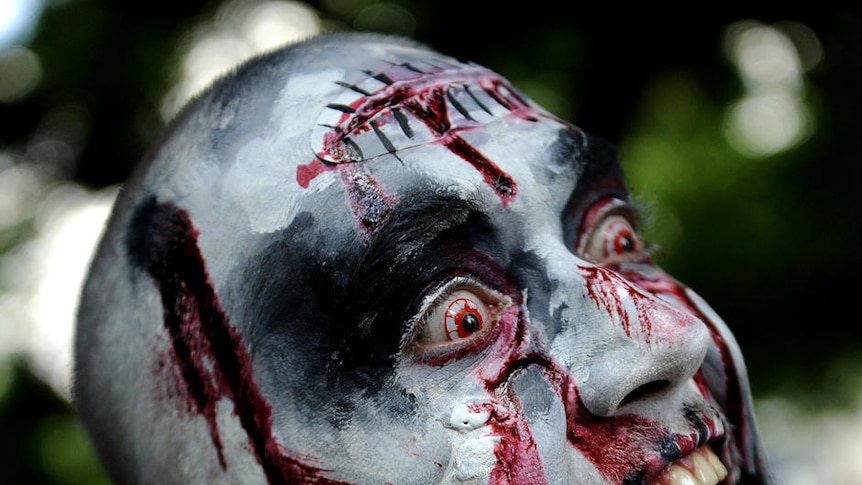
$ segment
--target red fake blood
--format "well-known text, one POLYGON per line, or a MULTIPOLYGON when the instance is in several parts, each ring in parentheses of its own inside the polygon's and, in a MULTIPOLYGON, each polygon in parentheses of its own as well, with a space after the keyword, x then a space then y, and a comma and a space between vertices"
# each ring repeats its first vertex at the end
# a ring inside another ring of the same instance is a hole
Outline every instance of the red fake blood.
MULTIPOLYGON (((532 367, 543 373, 565 407, 567 441, 595 466, 609 483, 641 483, 653 477, 645 475, 648 469, 654 474, 672 460, 690 453, 716 433, 716 424, 710 416, 694 411, 688 417, 692 431, 686 435, 672 434, 656 421, 641 416, 626 414, 605 417, 592 414, 580 398, 576 384, 565 367, 560 365, 532 339, 522 314, 511 308, 500 314, 495 342, 477 373, 489 393, 504 397, 494 409, 495 413, 489 422, 501 440, 495 451, 498 462, 492 473, 491 483, 499 484, 522 483, 543 483, 542 464, 516 396, 505 390, 519 371, 532 367), (499 409, 509 409, 509 414, 501 413, 499 409)), ((652 329, 651 321, 657 302, 631 285, 627 280, 610 270, 594 267, 579 267, 585 274, 588 295, 598 307, 606 309, 611 317, 623 324, 628 333, 631 329, 621 298, 630 298, 644 337, 649 342, 652 329)), ((655 288, 671 291, 669 282, 655 281, 655 288)), ((679 325, 684 326, 695 321, 680 314, 679 325)), ((703 385, 702 379, 695 379, 699 385, 703 385)))
POLYGON ((544 482, 543 467, 530 431, 521 413, 510 412, 503 405, 490 402, 472 403, 469 410, 474 413, 483 413, 489 416, 487 423, 499 439, 493 451, 498 463, 492 470, 489 477, 489 485, 500 485, 539 484, 544 482))
MULTIPOLYGON (((739 373, 728 344, 721 335, 714 322, 698 310, 697 306, 688 298, 682 285, 662 271, 656 270, 648 277, 633 271, 624 273, 625 278, 651 294, 675 300, 692 314, 698 316, 709 330, 712 339, 720 354, 725 376, 724 402, 719 403, 730 422, 735 423, 732 432, 736 443, 742 444, 747 442, 747 437, 750 432, 748 420, 746 415, 741 383, 739 381, 739 373)), ((702 395, 706 397, 711 395, 699 371, 694 377, 702 395)))
POLYGON ((311 180, 312 180, 322 173, 328 171, 332 170, 338 165, 330 164, 326 164, 316 158, 307 164, 298 166, 296 178, 299 185, 304 188, 308 188, 311 180))
MULTIPOLYGON (((739 381, 739 373, 728 344, 724 339, 713 321, 701 313, 696 304, 692 302, 686 294, 683 286, 663 271, 655 270, 649 278, 637 272, 626 272, 624 276, 639 287, 652 294, 675 300, 692 314, 698 316, 709 330, 712 339, 720 354, 725 377, 724 402, 719 403, 729 421, 735 424, 731 430, 733 439, 739 446, 746 443, 750 432, 748 419, 746 415, 741 383, 739 381)), ((694 375, 694 380, 702 396, 709 398, 713 398, 700 370, 694 375)))
POLYGON ((600 472, 612 482, 619 483, 626 477, 635 472, 656 465, 650 462, 661 459, 654 453, 648 453, 644 450, 632 449, 632 443, 641 443, 643 439, 635 434, 649 432, 663 434, 659 425, 651 420, 633 415, 625 415, 609 417, 601 417, 593 415, 580 400, 575 384, 565 376, 562 389, 563 393, 562 398, 565 403, 568 441, 593 463, 600 472))
POLYGON ((193 401, 189 406, 206 418, 222 469, 226 467, 216 416, 216 404, 225 396, 233 401, 235 414, 246 431, 251 448, 270 484, 314 483, 321 484, 344 484, 319 475, 325 470, 304 463, 294 457, 288 456, 272 434, 272 409, 253 379, 252 363, 239 333, 229 322, 223 311, 207 274, 204 261, 197 244, 197 234, 186 212, 170 204, 157 204, 153 201, 139 209, 135 223, 144 238, 135 249, 141 253, 133 256, 151 275, 161 294, 164 324, 170 336, 176 361, 193 401))
MULTIPOLYGON (((611 319, 619 321, 627 336, 631 337, 631 324, 628 312, 623 303, 619 290, 623 289, 632 297, 634 291, 616 275, 612 272, 597 266, 578 267, 584 277, 588 295, 593 301, 598 309, 603 309, 608 312, 611 319)), ((639 315, 641 321, 647 320, 643 315, 639 315)), ((652 329, 647 327, 648 331, 652 329)))
MULTIPOLYGON (((591 414, 578 397, 577 390, 566 369, 559 365, 544 351, 531 348, 529 338, 524 337, 520 344, 513 342, 513 338, 525 332, 514 329, 501 339, 505 341, 493 350, 492 358, 501 365, 497 374, 491 368, 482 373, 486 389, 492 393, 498 392, 519 371, 532 366, 540 370, 554 389, 566 409, 567 441, 589 460, 611 482, 618 483, 644 469, 649 465, 656 469, 660 468, 662 459, 653 449, 634 449, 632 443, 643 443, 643 433, 651 432, 657 441, 668 436, 656 422, 632 415, 601 417, 591 414)), ((512 411, 506 420, 498 420, 495 424, 496 434, 502 438, 495 450, 499 462, 493 471, 491 483, 496 484, 545 483, 543 467, 533 439, 523 415, 518 409, 517 397, 509 395, 507 400, 511 401, 512 411)), ((523 322, 518 322, 517 327, 524 327, 523 322)))
POLYGON ((541 356, 531 356, 528 352, 530 342, 523 328, 523 317, 516 304, 509 307, 499 315, 488 360, 500 364, 479 367, 476 371, 489 394, 496 395, 493 402, 474 403, 470 411, 478 413, 486 413, 490 416, 487 422, 499 440, 494 449, 496 463, 490 474, 489 483, 493 485, 545 484, 544 470, 538 450, 516 396, 504 390, 505 385, 516 372, 531 365, 548 365, 549 361, 541 356))
POLYGON ((516 194, 516 186, 514 180, 496 165, 454 132, 450 131, 450 126, 447 113, 445 91, 438 87, 413 98, 405 103, 405 107, 425 123, 428 128, 444 141, 444 145, 452 152, 469 163, 482 174, 484 181, 496 191, 505 207, 516 194))
MULTIPOLYGON (((391 119, 396 120, 402 116, 398 110, 405 110, 417 117, 446 148, 469 163, 482 174, 483 179, 498 195, 505 206, 516 196, 517 188, 514 180, 494 163, 460 137, 450 123, 448 112, 447 90, 451 85, 475 83, 501 106, 527 120, 536 121, 538 113, 499 77, 483 69, 469 68, 431 72, 423 72, 407 69, 402 65, 393 67, 393 71, 374 75, 383 85, 379 90, 359 97, 348 105, 330 105, 329 108, 341 111, 337 126, 324 135, 322 150, 317 156, 333 160, 334 165, 364 161, 355 147, 351 146, 350 135, 373 131, 385 112, 392 114, 391 119)), ((310 180, 326 170, 326 165, 313 161, 308 164, 299 166, 297 170, 297 181, 303 188, 308 187, 310 180)), ((390 145, 390 154, 398 149, 390 145)), ((386 144, 388 140, 380 139, 386 144)))

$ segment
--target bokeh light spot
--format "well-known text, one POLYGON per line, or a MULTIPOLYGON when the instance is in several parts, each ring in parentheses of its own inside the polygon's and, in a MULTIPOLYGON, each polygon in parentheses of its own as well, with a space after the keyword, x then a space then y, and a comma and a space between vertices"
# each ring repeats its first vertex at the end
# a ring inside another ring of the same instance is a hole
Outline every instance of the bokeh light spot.
POLYGON ((729 110, 728 121, 725 126, 729 142, 739 152, 754 156, 764 156, 782 151, 797 144, 808 135, 810 117, 805 106, 795 97, 782 92, 757 96, 749 96, 735 103, 729 110))
POLYGON ((243 36, 251 42, 255 51, 259 52, 273 49, 287 43, 303 39, 321 31, 320 19, 316 12, 306 5, 297 2, 279 1, 269 1, 253 7, 246 16, 242 25, 243 36))
POLYGON ((25 44, 32 32, 42 8, 42 0, 0 0, 0 51, 14 43, 25 44))
POLYGON ((0 53, 0 102, 7 103, 12 103, 25 97, 37 87, 42 78, 42 67, 38 56, 30 50, 22 47, 12 47, 0 53))
POLYGON ((804 72, 820 60, 819 42, 813 32, 800 23, 784 23, 782 28, 749 21, 734 23, 727 29, 725 46, 727 56, 736 66, 745 91, 742 97, 730 106, 725 115, 725 136, 732 147, 742 154, 754 157, 763 157, 782 152, 796 146, 808 137, 814 129, 814 121, 810 109, 806 106, 804 72))
POLYGON ((0 299, 0 313, 9 319, 0 326, 2 346, 0 355, 21 354, 27 357, 34 372, 50 385, 62 397, 69 399, 72 341, 78 295, 91 258, 118 189, 113 187, 93 194, 74 183, 57 185, 47 193, 34 215, 35 237, 8 251, 0 261, 0 286, 9 289, 0 299))

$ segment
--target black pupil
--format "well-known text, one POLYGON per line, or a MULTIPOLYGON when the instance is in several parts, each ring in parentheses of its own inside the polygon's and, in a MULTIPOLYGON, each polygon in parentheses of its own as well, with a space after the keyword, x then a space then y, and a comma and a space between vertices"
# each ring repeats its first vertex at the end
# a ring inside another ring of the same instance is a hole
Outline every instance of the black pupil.
POLYGON ((632 237, 628 235, 626 235, 621 237, 620 246, 621 250, 626 253, 634 251, 634 243, 632 237))
POLYGON ((463 316, 462 323, 462 327, 465 332, 472 333, 477 331, 480 329, 481 323, 479 318, 476 314, 472 313, 468 313, 463 316))

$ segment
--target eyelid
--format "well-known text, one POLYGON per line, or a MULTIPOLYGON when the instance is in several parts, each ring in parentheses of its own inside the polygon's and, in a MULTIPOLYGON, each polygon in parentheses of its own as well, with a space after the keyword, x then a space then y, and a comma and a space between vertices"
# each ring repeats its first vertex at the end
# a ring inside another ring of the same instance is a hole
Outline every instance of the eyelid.
POLYGON ((601 229, 602 224, 608 217, 616 215, 625 218, 629 223, 634 231, 634 236, 637 237, 641 247, 638 253, 645 256, 649 255, 651 246, 645 243, 640 237, 638 230, 638 222, 635 209, 631 204, 623 200, 613 197, 609 197, 600 201, 588 210, 581 224, 579 233, 575 247, 576 254, 580 257, 586 257, 587 248, 596 231, 601 229))
MULTIPOLYGON (((423 299, 418 312, 411 320, 402 347, 403 352, 412 353, 418 357, 422 357, 428 355, 440 355, 467 347, 477 339, 472 339, 439 344, 422 348, 418 343, 428 319, 433 313, 435 308, 457 291, 462 290, 470 291, 483 300, 490 309, 494 309, 494 315, 498 315, 504 309, 512 304, 511 298, 468 276, 457 276, 452 278, 428 293, 423 299)), ((495 328, 494 319, 489 327, 478 336, 486 335, 495 328)))

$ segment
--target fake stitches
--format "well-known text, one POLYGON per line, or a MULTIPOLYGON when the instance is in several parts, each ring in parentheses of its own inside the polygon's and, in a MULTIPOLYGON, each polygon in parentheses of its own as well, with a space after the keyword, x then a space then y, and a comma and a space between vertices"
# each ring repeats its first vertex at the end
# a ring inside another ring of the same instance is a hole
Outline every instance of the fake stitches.
POLYGON ((512 113, 526 120, 535 121, 543 115, 518 95, 503 78, 483 68, 451 62, 441 58, 436 60, 440 65, 404 62, 392 65, 391 69, 379 72, 365 71, 371 78, 360 85, 339 83, 352 94, 351 101, 343 103, 329 103, 323 118, 335 115, 335 119, 320 124, 324 129, 318 142, 322 145, 315 160, 297 168, 297 182, 305 189, 318 174, 346 164, 364 161, 386 153, 397 157, 400 149, 430 143, 438 143, 473 166, 496 193, 505 207, 516 195, 517 187, 513 178, 460 136, 459 131, 478 128, 491 119, 512 113))
POLYGON ((320 474, 325 470, 306 464, 294 457, 288 456, 271 432, 272 408, 253 380, 251 361, 240 335, 229 322, 220 305, 207 273, 204 261, 197 244, 197 233, 187 213, 171 204, 160 204, 151 198, 139 206, 135 214, 128 240, 129 253, 136 265, 150 274, 161 295, 165 327, 170 336, 176 366, 180 370, 192 402, 188 406, 206 419, 221 468, 227 468, 216 417, 216 405, 221 398, 229 398, 234 404, 234 412, 247 434, 249 445, 270 484, 311 483, 329 485, 348 485, 344 482, 327 479, 320 474))

